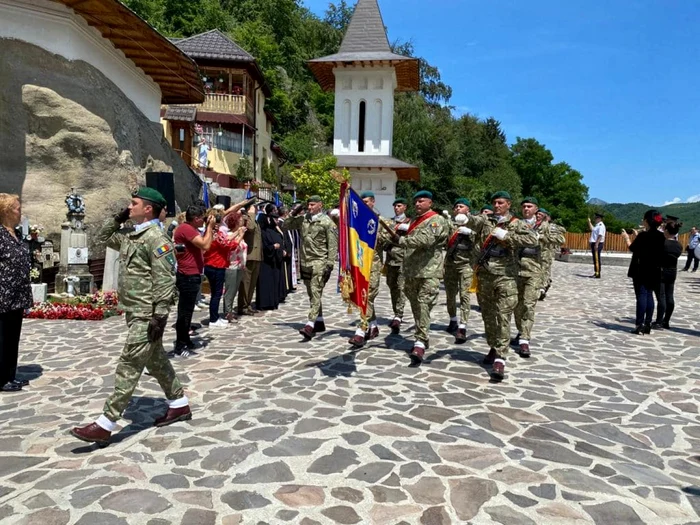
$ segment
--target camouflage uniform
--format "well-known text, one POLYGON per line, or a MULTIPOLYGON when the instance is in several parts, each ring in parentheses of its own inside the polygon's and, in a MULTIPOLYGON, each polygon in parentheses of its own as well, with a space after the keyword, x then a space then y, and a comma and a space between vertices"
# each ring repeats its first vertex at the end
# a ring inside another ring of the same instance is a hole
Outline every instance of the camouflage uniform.
MULTIPOLYGON (((386 283, 390 290, 393 313, 395 318, 403 319, 406 298, 404 292, 404 276, 402 268, 404 257, 404 248, 388 242, 383 245, 385 253, 385 261, 384 266, 386 273, 386 283)), ((388 222, 394 230, 399 223, 394 218, 388 222)))
POLYGON ((175 284, 175 266, 174 245, 155 222, 136 231, 119 230, 120 224, 110 220, 100 231, 99 240, 120 253, 120 262, 118 291, 120 306, 125 312, 128 329, 127 340, 119 359, 116 371, 114 392, 104 404, 104 415, 115 423, 126 409, 145 366, 158 381, 168 400, 183 399, 184 392, 172 366, 165 354, 162 339, 149 344, 147 333, 149 322, 154 315, 167 316, 177 299, 175 284))
POLYGON ((429 344, 429 332, 431 317, 431 312, 437 301, 443 270, 442 250, 447 240, 449 230, 449 226, 441 215, 435 214, 415 227, 411 232, 399 238, 399 246, 405 249, 403 269, 405 282, 405 294, 411 306, 415 322, 415 339, 427 348, 429 344))
MULTIPOLYGON (((370 277, 368 289, 368 297, 366 314, 361 321, 364 326, 368 323, 376 323, 376 315, 374 303, 378 295, 381 277, 381 271, 383 264, 382 259, 383 247, 388 241, 388 235, 382 226, 376 225, 379 229, 377 236, 370 273, 370 277)), ((377 215, 379 222, 384 220, 381 216, 377 215)))
POLYGON ((284 228, 288 230, 299 230, 301 235, 301 275, 306 286, 310 302, 308 317, 309 322, 314 322, 322 316, 322 294, 326 283, 323 278, 324 271, 328 268, 333 269, 338 251, 338 237, 334 223, 327 215, 320 213, 314 216, 306 214, 288 218, 284 223, 284 228))
POLYGON ((521 221, 532 229, 538 238, 538 245, 534 247, 523 247, 518 249, 515 254, 519 263, 519 270, 517 279, 518 297, 518 303, 514 311, 516 325, 520 339, 525 342, 529 342, 531 338, 531 332, 535 318, 535 310, 539 297, 539 291, 541 282, 542 260, 542 247, 548 238, 549 229, 543 224, 530 223, 526 220, 521 221))
POLYGON ((540 289, 547 289, 551 283, 551 268, 556 253, 558 253, 561 247, 566 242, 566 229, 559 225, 546 221, 549 228, 549 241, 542 245, 542 261, 541 280, 540 289))
MULTIPOLYGON (((478 268, 478 296, 485 328, 487 342, 500 358, 504 358, 508 352, 510 340, 510 323, 513 312, 518 302, 518 291, 516 281, 519 268, 513 252, 521 247, 537 247, 537 239, 533 231, 525 223, 507 214, 499 226, 509 232, 503 242, 492 237, 491 242, 496 242, 486 265, 478 268)), ((496 226, 497 216, 473 215, 468 217, 468 227, 475 231, 483 252, 485 241, 496 226)))
POLYGON ((460 297, 460 324, 467 325, 470 312, 470 289, 473 276, 473 266, 476 260, 477 253, 475 249, 473 235, 465 235, 457 233, 459 226, 453 224, 451 230, 446 253, 444 267, 444 280, 447 299, 447 310, 451 319, 457 316, 456 299, 458 292, 460 297))

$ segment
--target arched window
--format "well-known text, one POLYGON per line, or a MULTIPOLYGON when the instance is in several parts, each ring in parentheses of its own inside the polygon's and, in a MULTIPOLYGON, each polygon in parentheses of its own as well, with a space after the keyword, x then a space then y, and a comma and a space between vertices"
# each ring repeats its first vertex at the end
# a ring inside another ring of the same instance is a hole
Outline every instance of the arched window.
POLYGON ((365 148, 365 138, 366 116, 366 102, 361 100, 359 107, 359 117, 358 140, 358 152, 364 152, 365 148))

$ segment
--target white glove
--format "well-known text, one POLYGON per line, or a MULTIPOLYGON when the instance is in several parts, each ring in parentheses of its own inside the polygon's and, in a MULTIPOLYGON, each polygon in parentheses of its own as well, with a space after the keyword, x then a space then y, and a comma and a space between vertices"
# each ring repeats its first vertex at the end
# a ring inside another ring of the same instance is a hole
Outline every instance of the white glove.
POLYGON ((442 213, 445 217, 449 218, 450 216, 449 212, 447 210, 443 210, 442 213))
POLYGON ((454 218, 454 222, 459 225, 463 225, 467 223, 468 219, 468 217, 464 214, 457 214, 454 218))
POLYGON ((462 226, 463 227, 458 228, 458 233, 464 235, 469 235, 473 233, 473 229, 472 231, 470 228, 462 226))
POLYGON ((400 231, 408 231, 409 227, 409 224, 405 223, 403 223, 399 225, 397 229, 400 231))
POLYGON ((503 241, 507 235, 508 231, 502 228, 498 227, 492 231, 492 235, 498 239, 498 240, 503 241))

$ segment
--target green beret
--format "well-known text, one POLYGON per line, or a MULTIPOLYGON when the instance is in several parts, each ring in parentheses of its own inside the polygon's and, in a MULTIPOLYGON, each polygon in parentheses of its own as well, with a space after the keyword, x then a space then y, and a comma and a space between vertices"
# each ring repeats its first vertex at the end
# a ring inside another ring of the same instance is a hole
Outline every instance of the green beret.
POLYGON ((491 201, 492 201, 496 199, 506 199, 510 201, 512 201, 512 197, 511 196, 507 191, 499 191, 494 193, 491 197, 491 201))
POLYGON ((414 201, 421 198, 426 198, 432 200, 433 200, 433 194, 429 191, 425 190, 421 190, 421 191, 416 192, 413 197, 414 201))
POLYGON ((315 203, 322 202, 322 198, 318 195, 311 195, 307 200, 308 203, 315 203))
POLYGON ((362 192, 360 196, 362 198, 360 199, 370 198, 375 199, 375 195, 373 192, 369 191, 364 191, 366 192, 362 192))
POLYGON ((539 202, 538 202, 537 198, 531 196, 527 196, 529 197, 525 197, 522 201, 521 204, 530 203, 539 206, 539 202))
POLYGON ((161 193, 156 190, 152 188, 146 187, 140 187, 132 196, 148 201, 157 205, 163 208, 167 206, 167 202, 161 193))
POLYGON ((494 211, 492 206, 488 204, 484 206, 483 206, 480 211, 483 212, 485 210, 494 211))
POLYGON ((539 208, 538 211, 539 212, 549 216, 551 216, 550 212, 543 208, 539 208))
POLYGON ((454 202, 453 207, 457 205, 457 204, 461 204, 471 208, 471 203, 469 199, 465 198, 459 198, 454 202))
POLYGON ((394 206, 398 204, 402 204, 407 205, 407 203, 406 199, 402 198, 398 198, 393 202, 392 206, 394 206))

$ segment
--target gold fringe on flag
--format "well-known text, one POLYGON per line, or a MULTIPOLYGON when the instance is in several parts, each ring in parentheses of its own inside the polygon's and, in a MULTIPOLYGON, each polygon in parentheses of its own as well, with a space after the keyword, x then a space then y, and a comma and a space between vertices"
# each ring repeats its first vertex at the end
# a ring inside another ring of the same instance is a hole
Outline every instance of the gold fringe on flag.
POLYGON ((473 277, 471 283, 469 291, 469 293, 477 293, 478 291, 478 270, 473 273, 473 277))
POLYGON ((351 277, 349 272, 343 270, 340 285, 341 296, 344 302, 348 304, 347 314, 352 313, 352 307, 354 304, 351 300, 351 295, 354 290, 354 284, 351 277))

